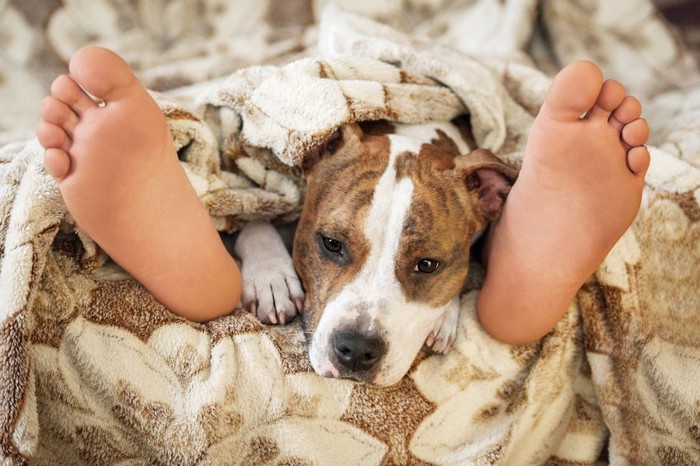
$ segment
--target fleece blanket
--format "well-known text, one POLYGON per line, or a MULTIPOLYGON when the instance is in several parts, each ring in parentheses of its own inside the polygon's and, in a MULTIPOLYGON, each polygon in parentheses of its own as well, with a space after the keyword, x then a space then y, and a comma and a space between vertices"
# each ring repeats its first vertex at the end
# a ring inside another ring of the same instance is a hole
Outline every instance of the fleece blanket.
POLYGON ((3 61, 2 105, 23 110, 1 121, 7 143, 0 151, 0 459, 3 464, 239 464, 243 465, 540 464, 698 464, 700 460, 700 273, 700 92, 697 64, 647 1, 475 1, 339 2, 362 16, 331 6, 319 13, 322 2, 250 2, 229 6, 214 2, 136 2, 138 9, 107 1, 55 3, 50 9, 39 2, 9 2, 1 15, 12 42, 26 45, 3 61), (377 119, 414 123, 469 114, 475 142, 518 168, 529 129, 553 72, 571 58, 592 58, 643 100, 653 133, 650 149, 653 157, 640 216, 597 271, 586 283, 556 328, 536 344, 511 347, 488 338, 475 316, 476 288, 463 294, 457 341, 449 355, 419 355, 408 374, 396 385, 384 389, 316 376, 306 358, 304 337, 297 321, 283 327, 264 326, 241 311, 202 325, 174 316, 112 262, 67 214, 56 185, 42 169, 42 151, 36 142, 19 138, 30 131, 28 111, 16 101, 32 102, 32 86, 57 69, 73 47, 97 40, 122 52, 134 65, 145 83, 168 94, 154 94, 168 120, 184 168, 221 232, 232 232, 254 217, 283 223, 297 218, 305 188, 296 165, 306 151, 341 123, 377 119), (48 66, 22 74, 7 63, 30 63, 34 57, 48 66))

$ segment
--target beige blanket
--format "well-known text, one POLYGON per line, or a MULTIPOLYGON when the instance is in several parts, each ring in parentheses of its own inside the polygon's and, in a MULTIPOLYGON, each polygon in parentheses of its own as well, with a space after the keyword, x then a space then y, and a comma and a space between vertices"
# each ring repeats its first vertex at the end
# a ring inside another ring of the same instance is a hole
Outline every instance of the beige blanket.
MULTIPOLYGON (((41 168, 41 150, 34 141, 11 143, 0 150, 0 460, 4 464, 273 464, 277 465, 484 464, 697 464, 700 460, 700 273, 700 87, 685 85, 698 77, 697 67, 649 5, 642 1, 471 1, 347 2, 393 28, 330 6, 315 27, 311 3, 241 1, 236 11, 205 1, 198 12, 187 11, 188 2, 140 3, 140 10, 123 9, 115 2, 67 2, 48 13, 30 10, 31 1, 6 6, 3 18, 25 18, 32 40, 51 41, 57 54, 96 36, 131 57, 146 82, 192 83, 225 74, 241 64, 268 62, 266 66, 241 69, 228 77, 158 95, 190 179, 222 231, 234 231, 248 219, 294 220, 305 190, 294 164, 304 152, 340 123, 380 118, 414 123, 469 112, 475 140, 517 167, 530 124, 548 83, 545 73, 576 56, 590 56, 644 99, 653 132, 652 163, 641 214, 593 277, 586 283, 557 327, 537 344, 517 348, 499 344, 485 334, 475 317, 476 289, 463 295, 458 339, 447 356, 419 356, 408 375, 397 385, 383 389, 316 376, 306 358, 304 338, 298 324, 270 328, 239 312, 202 326, 173 316, 111 262, 67 216, 55 183, 41 168), (168 56, 154 52, 173 29, 188 39, 171 43, 168 56), (243 43, 248 58, 229 63, 231 44, 243 43), (193 24, 193 12, 204 18, 193 24)), ((28 130, 19 123, 6 123, 8 139, 28 130)), ((7 77, 0 93, 17 83, 7 77)), ((41 82, 41 71, 28 75, 41 82)))

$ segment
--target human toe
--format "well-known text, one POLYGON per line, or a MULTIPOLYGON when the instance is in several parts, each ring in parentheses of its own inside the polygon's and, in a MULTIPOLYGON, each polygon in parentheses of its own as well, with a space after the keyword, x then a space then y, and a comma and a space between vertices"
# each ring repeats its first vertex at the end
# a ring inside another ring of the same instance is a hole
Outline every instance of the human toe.
POLYGON ((92 95, 108 101, 119 99, 127 92, 131 85, 138 82, 130 66, 118 55, 110 50, 94 46, 87 46, 77 51, 72 57, 69 64, 70 73, 83 88, 92 95))
POLYGON ((70 158, 66 152, 57 148, 48 148, 44 154, 44 167, 49 174, 58 181, 62 180, 68 173, 70 169, 70 158))
POLYGON ((646 120, 639 118, 625 125, 622 130, 622 138, 629 146, 634 147, 641 146, 646 143, 649 135, 649 129, 646 120))
POLYGON ((87 110, 96 107, 97 103, 70 77, 66 75, 61 75, 52 82, 51 89, 51 93, 52 97, 62 102, 78 115, 82 115, 87 110))
POLYGON ((72 111, 70 107, 63 102, 51 96, 47 96, 42 102, 40 109, 40 116, 45 122, 50 123, 59 127, 69 134, 72 134, 79 120, 78 116, 72 111))
POLYGON ((630 149, 627 154, 627 165, 631 172, 643 178, 645 176, 650 164, 651 159, 648 150, 645 146, 638 146, 630 149))
POLYGON ((603 85, 603 74, 596 65, 588 61, 578 61, 563 68, 555 77, 546 96, 542 109, 552 117, 562 121, 574 121, 587 112, 595 105, 603 85))
POLYGON ((593 118, 603 118, 607 120, 613 111, 621 105, 625 97, 625 90, 621 83, 614 80, 606 80, 601 87, 600 92, 593 107, 587 112, 586 116, 588 119, 593 118))
POLYGON ((69 138, 65 131, 60 127, 54 124, 43 121, 37 125, 36 131, 36 135, 39 142, 45 149, 56 148, 67 150, 70 144, 69 138))
POLYGON ((625 125, 639 118, 642 112, 642 108, 638 99, 631 95, 627 95, 618 107, 613 111, 613 118, 623 125, 625 125))

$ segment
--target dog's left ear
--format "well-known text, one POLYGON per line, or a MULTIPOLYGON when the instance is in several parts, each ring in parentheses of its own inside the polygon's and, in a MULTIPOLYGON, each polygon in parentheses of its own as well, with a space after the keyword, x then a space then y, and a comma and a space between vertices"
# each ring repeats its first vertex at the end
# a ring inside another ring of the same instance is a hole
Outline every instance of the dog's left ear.
POLYGON ((468 154, 462 155, 455 158, 456 170, 460 171, 468 190, 476 195, 477 201, 477 208, 486 221, 492 221, 499 217, 510 189, 518 174, 517 170, 508 166, 492 153, 483 149, 479 149, 468 154))

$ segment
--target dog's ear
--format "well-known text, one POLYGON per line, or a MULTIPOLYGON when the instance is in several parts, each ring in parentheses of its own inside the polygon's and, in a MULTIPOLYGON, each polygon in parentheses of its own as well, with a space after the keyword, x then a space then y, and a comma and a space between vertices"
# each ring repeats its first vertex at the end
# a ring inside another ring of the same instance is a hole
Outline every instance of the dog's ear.
POLYGON ((507 196, 513 183, 517 177, 517 171, 504 163, 491 152, 483 149, 479 149, 468 154, 455 157, 456 168, 461 174, 468 190, 476 195, 478 211, 488 222, 498 218, 504 205, 507 196))
POLYGON ((305 154, 300 165, 305 176, 314 169, 313 168, 323 157, 336 152, 342 147, 359 142, 363 136, 363 130, 356 124, 347 124, 332 131, 323 142, 305 154))

